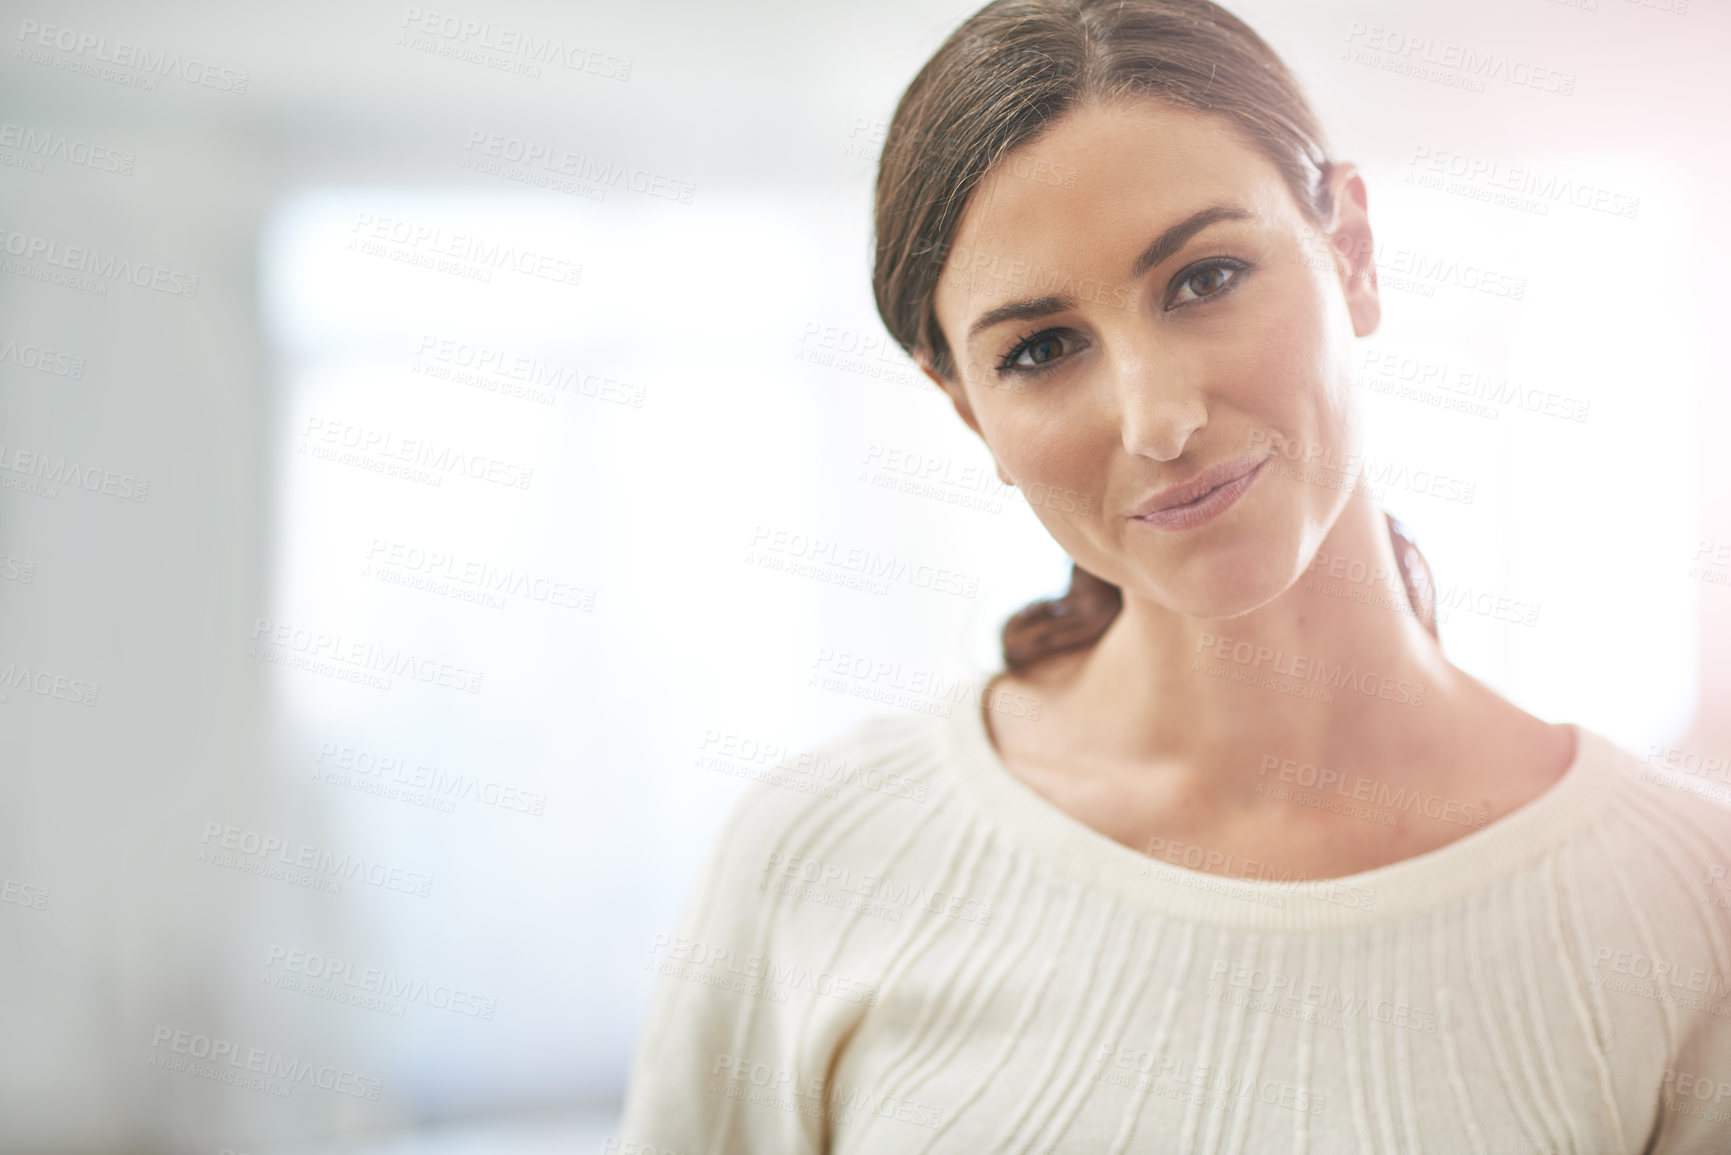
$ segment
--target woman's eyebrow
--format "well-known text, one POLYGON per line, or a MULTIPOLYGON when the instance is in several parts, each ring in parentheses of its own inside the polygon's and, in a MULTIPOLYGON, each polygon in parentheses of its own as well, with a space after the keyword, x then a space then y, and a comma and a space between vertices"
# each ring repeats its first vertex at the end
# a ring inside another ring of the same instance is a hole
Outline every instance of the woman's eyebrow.
POLYGON ((993 308, 980 316, 970 327, 967 338, 970 342, 984 331, 1007 321, 1032 319, 1047 316, 1066 311, 1075 307, 1077 301, 1067 296, 1045 296, 1011 303, 993 308))
MULTIPOLYGON (((1219 204, 1202 209, 1170 227, 1153 240, 1131 266, 1130 279, 1135 281, 1180 250, 1194 235, 1219 221, 1252 219, 1249 211, 1235 205, 1219 204)), ((1077 302, 1069 296, 1050 295, 1010 303, 995 307, 982 314, 969 328, 966 340, 970 342, 988 329, 1008 321, 1037 319, 1073 309, 1077 302)))
POLYGON ((1202 209, 1167 229, 1155 238, 1131 266, 1129 279, 1136 280, 1174 254, 1192 237, 1205 228, 1219 221, 1249 219, 1251 214, 1236 205, 1219 204, 1202 209))

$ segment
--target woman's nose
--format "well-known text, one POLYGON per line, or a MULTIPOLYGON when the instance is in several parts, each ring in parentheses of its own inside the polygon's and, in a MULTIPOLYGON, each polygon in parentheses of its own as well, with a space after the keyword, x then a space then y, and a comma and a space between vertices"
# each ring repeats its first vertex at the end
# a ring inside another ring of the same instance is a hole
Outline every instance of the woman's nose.
POLYGON ((1113 372, 1112 393, 1124 448, 1131 454, 1164 462, 1179 458, 1192 435, 1206 424, 1208 417, 1206 398, 1196 373, 1173 358, 1145 354, 1117 360, 1113 372))

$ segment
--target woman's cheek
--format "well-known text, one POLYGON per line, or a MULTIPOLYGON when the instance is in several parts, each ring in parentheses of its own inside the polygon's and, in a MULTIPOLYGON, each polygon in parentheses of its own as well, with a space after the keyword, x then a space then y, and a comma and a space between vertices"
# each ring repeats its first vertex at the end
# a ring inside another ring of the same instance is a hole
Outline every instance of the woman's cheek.
POLYGON ((1336 393, 1336 357, 1329 341, 1318 338, 1321 308, 1311 294, 1294 294, 1286 308, 1268 315, 1257 340, 1242 347, 1255 350, 1255 363, 1244 371, 1238 380, 1260 384, 1250 386, 1242 400, 1248 410, 1269 424, 1309 443, 1330 441, 1340 400, 1336 393))
POLYGON ((1052 407, 1026 406, 1006 423, 999 458, 1014 481, 1026 492, 1034 486, 1041 490, 1089 494, 1095 490, 1090 474, 1108 459, 1091 441, 1086 422, 1052 407))

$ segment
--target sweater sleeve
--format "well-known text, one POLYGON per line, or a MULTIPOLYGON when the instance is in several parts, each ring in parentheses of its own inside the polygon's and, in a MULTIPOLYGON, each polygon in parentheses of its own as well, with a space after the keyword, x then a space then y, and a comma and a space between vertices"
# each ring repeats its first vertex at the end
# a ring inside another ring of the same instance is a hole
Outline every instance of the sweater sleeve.
POLYGON ((762 885, 766 856, 774 852, 788 826, 786 792, 758 785, 741 797, 723 823, 672 936, 658 936, 649 967, 658 975, 631 1072, 617 1146, 618 1155, 819 1154, 824 1145, 822 1076, 827 1054, 807 1061, 816 1071, 797 1070, 799 992, 778 955, 790 953, 794 944, 774 942, 775 903, 762 885))
POLYGON ((1663 992, 1679 1013, 1679 1032, 1660 1078, 1660 1102, 1650 1155, 1721 1155, 1731 1148, 1731 985, 1724 961, 1731 946, 1731 882, 1726 881, 1725 848, 1731 847, 1731 811, 1716 802, 1691 800, 1678 808, 1667 829, 1694 853, 1678 857, 1688 864, 1679 878, 1696 886, 1674 889, 1669 897, 1685 912, 1662 923, 1663 954, 1671 956, 1672 976, 1663 992))
POLYGON ((1699 1015, 1662 1077, 1660 1118, 1651 1155, 1718 1155, 1731 1150, 1731 1020, 1713 1012, 1699 1015))

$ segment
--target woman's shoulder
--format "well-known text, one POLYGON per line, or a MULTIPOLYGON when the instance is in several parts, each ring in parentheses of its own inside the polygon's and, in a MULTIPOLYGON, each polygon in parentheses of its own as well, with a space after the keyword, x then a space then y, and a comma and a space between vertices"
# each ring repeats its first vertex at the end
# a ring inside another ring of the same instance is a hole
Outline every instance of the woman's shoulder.
POLYGON ((931 816, 950 808, 955 792, 942 718, 930 715, 880 713, 861 718, 821 741, 797 751, 783 751, 773 765, 765 765, 736 800, 723 821, 719 841, 731 847, 749 849, 760 867, 766 855, 796 853, 799 848, 821 845, 869 849, 914 825, 930 825, 931 816))
POLYGON ((702 942, 743 957, 767 953, 821 968, 825 954, 847 943, 847 965, 865 973, 920 916, 920 904, 936 893, 947 899, 955 890, 953 856, 959 841, 980 833, 974 808, 961 803, 948 762, 943 718, 875 715, 859 721, 803 753, 784 757, 776 775, 761 775, 735 800, 720 826, 678 932, 680 943, 702 942))
POLYGON ((1731 943, 1731 803, 1707 784, 1664 766, 1662 756, 1643 757, 1592 730, 1580 728, 1580 740, 1588 745, 1582 756, 1592 762, 1605 786, 1604 803, 1577 848, 1577 868, 1597 876, 1592 890, 1607 916, 1618 912, 1625 921, 1647 925, 1674 949, 1682 940, 1693 940, 1721 972, 1731 958, 1720 956, 1731 943))
POLYGON ((1731 776, 1713 759, 1702 760, 1686 750, 1652 745, 1644 758, 1630 747, 1584 727, 1577 727, 1582 741, 1591 745, 1585 756, 1595 757, 1612 779, 1615 802, 1610 812, 1632 828, 1641 828, 1658 837, 1674 831, 1690 844, 1703 843, 1731 861, 1731 776))
POLYGON ((810 1115, 744 1108, 735 1116, 730 1090, 746 1090, 745 1072, 798 1072, 801 1087, 828 1069, 828 1057, 877 1000, 880 978, 899 938, 917 919, 905 891, 888 889, 891 878, 923 877, 954 818, 944 799, 942 721, 922 716, 872 715, 805 749, 725 749, 717 742, 714 753, 751 780, 726 811, 673 932, 658 937, 649 967, 660 979, 643 1031, 621 1126, 623 1133, 662 1150, 695 1151, 731 1132, 730 1150, 814 1150, 810 1115))

